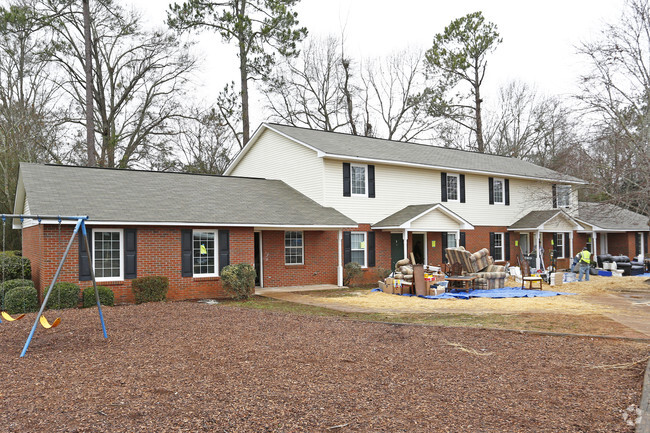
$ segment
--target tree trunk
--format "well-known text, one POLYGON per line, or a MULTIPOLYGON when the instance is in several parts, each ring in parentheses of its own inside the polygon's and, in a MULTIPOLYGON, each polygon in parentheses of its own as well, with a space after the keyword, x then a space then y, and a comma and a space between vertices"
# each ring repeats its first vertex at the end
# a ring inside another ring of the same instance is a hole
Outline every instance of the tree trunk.
MULTIPOLYGON (((238 32, 240 67, 241 95, 242 109, 242 119, 243 137, 241 147, 245 146, 249 140, 250 136, 249 102, 248 87, 248 76, 247 53, 245 43, 246 35, 242 29, 238 32)), ((241 5, 240 16, 245 16, 246 0, 242 0, 241 5)))
POLYGON ((350 61, 342 56, 341 60, 344 72, 344 85, 343 92, 345 96, 346 100, 347 112, 348 116, 348 120, 350 124, 353 135, 358 135, 355 120, 354 122, 352 96, 349 87, 349 83, 350 73, 349 71, 350 61))
POLYGON ((94 139, 93 93, 92 70, 91 43, 90 23, 89 0, 83 0, 84 35, 85 43, 85 64, 86 86, 86 127, 87 149, 87 166, 96 166, 94 139))
POLYGON ((479 71, 478 64, 476 64, 475 69, 475 80, 474 84, 475 96, 475 110, 476 132, 476 136, 478 152, 485 153, 482 128, 481 107, 482 101, 480 95, 480 86, 479 71))

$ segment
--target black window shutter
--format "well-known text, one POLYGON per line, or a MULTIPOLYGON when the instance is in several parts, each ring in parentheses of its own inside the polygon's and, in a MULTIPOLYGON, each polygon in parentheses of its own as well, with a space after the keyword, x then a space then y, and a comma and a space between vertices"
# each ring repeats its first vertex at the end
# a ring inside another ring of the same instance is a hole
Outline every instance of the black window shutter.
POLYGON ((351 190, 350 169, 350 163, 343 163, 343 196, 346 197, 350 197, 351 195, 351 190))
POLYGON ((442 172, 441 175, 441 201, 443 202, 447 202, 447 177, 446 173, 442 172))
POLYGON ((571 257, 570 246, 570 234, 568 233, 564 233, 564 256, 565 258, 569 258, 571 257))
POLYGON ((490 232, 489 235, 490 254, 494 259, 495 257, 495 234, 494 232, 490 232))
POLYGON ((371 232, 367 232, 367 243, 368 241, 367 250, 368 267, 374 267, 376 263, 375 262, 375 232, 369 231, 371 232))
POLYGON ((349 231, 344 231, 343 234, 343 238, 344 260, 344 264, 351 262, 351 236, 349 231))
POLYGON ((461 203, 465 203, 466 202, 465 193, 465 176, 464 174, 460 174, 459 176, 460 182, 460 201, 461 203))
POLYGON ((124 260, 124 275, 125 279, 132 279, 137 278, 137 229, 124 229, 124 253, 125 251, 124 260))
MULTIPOLYGON (((78 233, 79 243, 79 258, 78 262, 79 266, 79 281, 88 281, 92 279, 90 268, 91 260, 90 261, 91 253, 86 251, 85 241, 82 234, 80 230, 78 233)), ((88 239, 88 244, 92 247, 93 242, 92 239, 92 229, 86 226, 86 231, 88 239)))
POLYGON ((505 205, 508 206, 510 205, 509 188, 509 179, 505 179, 504 183, 505 195, 505 205))
POLYGON ((371 198, 375 198, 375 166, 373 165, 368 165, 368 197, 371 198))
POLYGON ((219 261, 219 273, 221 273, 221 270, 226 266, 230 265, 229 246, 229 230, 218 230, 218 239, 219 261))
POLYGON ((494 179, 491 177, 488 178, 489 194, 489 204, 492 205, 494 204, 494 192, 493 188, 494 184, 494 179))
POLYGON ((557 191, 556 184, 553 184, 552 187, 552 206, 553 208, 557 208, 557 191))
POLYGON ((192 260, 192 230, 188 229, 182 229, 181 232, 181 248, 182 254, 181 261, 182 273, 182 277, 193 277, 192 260))
POLYGON ((443 263, 447 263, 446 250, 448 247, 448 245, 447 232, 443 232, 441 233, 442 239, 441 238, 442 252, 442 257, 443 263))
POLYGON ((504 255, 505 255, 504 259, 509 261, 510 259, 510 233, 505 231, 504 236, 504 255))
POLYGON ((466 247, 466 233, 464 232, 460 232, 460 235, 459 246, 466 247))

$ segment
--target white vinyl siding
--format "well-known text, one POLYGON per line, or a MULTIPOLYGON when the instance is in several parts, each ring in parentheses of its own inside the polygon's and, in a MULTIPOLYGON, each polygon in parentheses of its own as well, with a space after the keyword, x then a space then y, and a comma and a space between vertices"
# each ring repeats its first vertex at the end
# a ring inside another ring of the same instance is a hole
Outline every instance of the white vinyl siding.
MULTIPOLYGON (((279 179, 313 200, 321 204, 323 199, 323 164, 322 159, 318 157, 316 152, 300 144, 294 142, 270 130, 265 130, 259 139, 251 148, 245 156, 232 171, 231 175, 238 176, 260 177, 270 179, 279 179)), ((339 195, 342 195, 341 178, 342 174, 341 167, 339 162, 337 181, 339 186, 339 195)))
MULTIPOLYGON (((341 160, 324 159, 325 176, 325 197, 322 205, 332 207, 359 223, 375 223, 409 205, 434 203, 439 201, 441 193, 440 171, 418 168, 394 166, 375 163, 375 188, 382 193, 373 200, 350 200, 341 195, 341 160)), ((489 206, 488 193, 488 176, 465 174, 466 204, 458 202, 446 202, 441 204, 474 225, 499 226, 509 226, 532 210, 551 209, 551 183, 516 179, 509 179, 510 206, 489 206)), ((449 229, 458 229, 456 224, 449 229)))
POLYGON ((458 222, 442 212, 438 210, 434 210, 413 221, 411 225, 411 229, 423 229, 439 231, 449 231, 458 229, 458 222))

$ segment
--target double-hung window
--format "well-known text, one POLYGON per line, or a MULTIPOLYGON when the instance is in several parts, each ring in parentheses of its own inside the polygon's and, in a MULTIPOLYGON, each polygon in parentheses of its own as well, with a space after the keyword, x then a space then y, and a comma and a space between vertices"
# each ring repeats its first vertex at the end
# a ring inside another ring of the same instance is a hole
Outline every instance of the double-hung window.
POLYGON ((493 191, 494 203, 497 204, 503 204, 505 203, 504 182, 505 184, 504 179, 497 179, 495 178, 493 182, 493 191))
POLYGON ((217 262, 217 231, 194 230, 192 236, 193 275, 201 277, 206 276, 217 276, 218 265, 217 262))
POLYGON ((304 264, 304 256, 303 233, 302 231, 286 231, 284 239, 285 243, 285 264, 288 265, 300 264, 304 264))
POLYGON ((557 207, 569 207, 570 205, 571 185, 557 185, 556 189, 557 195, 557 207))
POLYGON ((459 201, 459 174, 446 174, 447 184, 447 201, 459 201))
POLYGON ((356 262, 362 267, 366 267, 366 232, 350 232, 351 250, 351 262, 356 262))
POLYGON ((351 190, 351 195, 356 196, 367 196, 367 169, 366 165, 350 164, 351 190))
POLYGON ((456 233, 447 233, 447 248, 453 248, 458 246, 457 244, 456 233))
POLYGON ((93 264, 96 280, 99 281, 124 280, 123 258, 124 254, 123 243, 123 229, 94 229, 92 232, 92 250, 93 264))
POLYGON ((494 261, 505 261, 504 254, 504 233, 494 233, 494 261))

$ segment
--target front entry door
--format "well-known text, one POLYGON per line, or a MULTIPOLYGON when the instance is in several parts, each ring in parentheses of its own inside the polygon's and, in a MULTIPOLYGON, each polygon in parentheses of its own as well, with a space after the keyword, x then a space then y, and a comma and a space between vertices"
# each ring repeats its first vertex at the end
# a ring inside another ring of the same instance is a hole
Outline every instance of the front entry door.
POLYGON ((404 258, 404 247, 402 234, 398 233, 391 233, 391 270, 394 270, 396 262, 404 258))
POLYGON ((261 281, 260 277, 262 269, 261 266, 261 243, 260 232, 254 232, 254 267, 256 272, 255 285, 257 286, 261 286, 261 281))

